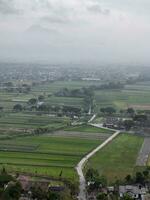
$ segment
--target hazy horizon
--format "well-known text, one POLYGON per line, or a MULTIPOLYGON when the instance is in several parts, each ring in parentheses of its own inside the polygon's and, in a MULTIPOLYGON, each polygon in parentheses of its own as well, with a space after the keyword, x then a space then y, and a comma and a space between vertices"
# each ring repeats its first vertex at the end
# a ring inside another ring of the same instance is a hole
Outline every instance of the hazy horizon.
POLYGON ((150 50, 150 42, 149 38, 150 32, 150 23, 149 25, 150 15, 149 11, 150 7, 150 2, 147 0, 142 1, 138 0, 133 1, 129 0, 122 2, 118 0, 110 0, 106 1, 102 0, 0 0, 0 61, 25 62, 31 62, 64 63, 73 63, 116 64, 149 65, 150 61, 148 53, 150 50))

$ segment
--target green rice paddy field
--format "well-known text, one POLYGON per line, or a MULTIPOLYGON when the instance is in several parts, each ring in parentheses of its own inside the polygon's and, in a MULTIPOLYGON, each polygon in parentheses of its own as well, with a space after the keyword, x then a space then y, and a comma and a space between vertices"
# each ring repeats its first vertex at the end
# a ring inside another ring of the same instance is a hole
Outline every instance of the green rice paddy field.
POLYGON ((97 146, 101 142, 97 140, 92 140, 76 138, 57 137, 53 137, 46 135, 48 136, 37 136, 29 137, 17 138, 10 140, 5 140, 0 142, 0 167, 5 166, 9 171, 29 172, 35 174, 37 173, 43 175, 48 175, 54 177, 59 177, 60 172, 62 171, 62 177, 71 179, 72 180, 78 180, 76 173, 74 168, 81 158, 88 152, 97 146))
MULTIPOLYGON (((4 166, 11 171, 18 171, 35 173, 58 177, 61 171, 63 170, 62 177, 68 178, 74 180, 78 179, 74 168, 80 159, 86 154, 102 142, 103 141, 76 138, 58 137, 46 135, 40 136, 15 137, 8 141, 4 136, 14 134, 15 136, 18 134, 22 134, 22 129, 36 129, 34 128, 49 126, 47 127, 62 128, 64 131, 64 126, 70 122, 67 118, 55 118, 45 115, 38 115, 35 113, 13 113, 12 110, 13 106, 18 103, 25 105, 30 98, 36 98, 40 95, 45 95, 45 101, 53 105, 72 105, 78 107, 82 107, 83 103, 83 98, 77 98, 48 96, 56 92, 65 87, 67 88, 74 89, 96 84, 92 82, 80 81, 73 81, 65 82, 58 81, 56 82, 34 87, 29 94, 22 94, 0 91, 0 106, 4 107, 4 111, 0 113, 0 167, 4 166)), ((114 180, 116 177, 121 178, 130 173, 132 173, 135 168, 135 161, 139 150, 144 139, 134 136, 123 134, 95 155, 89 162, 87 166, 96 168, 103 174, 107 176, 109 180, 114 180)), ((101 107, 112 105, 119 109, 123 109, 129 106, 150 109, 150 83, 139 83, 135 85, 128 85, 124 90, 101 90, 95 92, 95 98, 97 106, 97 110, 101 107)), ((78 126, 65 129, 65 131, 71 131, 95 133, 99 132, 104 133, 108 133, 108 131, 88 126, 78 126)))
POLYGON ((58 127, 66 124, 70 121, 69 120, 66 116, 66 118, 53 117, 46 115, 37 115, 33 114, 17 113, 10 113, 6 114, 1 117, 0 118, 0 127, 4 127, 21 128, 31 128, 29 129, 45 126, 53 127, 58 127))

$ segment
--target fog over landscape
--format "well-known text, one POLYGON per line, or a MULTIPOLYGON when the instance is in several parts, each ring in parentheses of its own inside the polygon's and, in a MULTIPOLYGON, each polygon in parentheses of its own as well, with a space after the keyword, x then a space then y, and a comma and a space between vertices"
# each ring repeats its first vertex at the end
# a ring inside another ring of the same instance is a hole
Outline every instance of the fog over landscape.
POLYGON ((150 0, 0 0, 0 200, 150 200, 150 55, 150 0))
POLYGON ((141 64, 149 64, 150 62, 149 58, 150 42, 149 38, 150 32, 150 26, 149 22, 150 16, 150 0, 128 0, 124 1, 118 0, 38 0, 0 0, 0 59, 3 61, 46 61, 55 63, 68 62, 73 62, 80 63, 84 62, 99 63, 118 63, 141 64))

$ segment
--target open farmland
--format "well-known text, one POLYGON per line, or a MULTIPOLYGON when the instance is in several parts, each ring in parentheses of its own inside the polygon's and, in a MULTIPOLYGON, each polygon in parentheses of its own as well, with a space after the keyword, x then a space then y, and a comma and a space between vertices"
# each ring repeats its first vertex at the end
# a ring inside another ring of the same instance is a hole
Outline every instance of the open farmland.
POLYGON ((126 134, 122 134, 119 136, 113 141, 93 156, 89 161, 86 166, 86 169, 90 167, 97 169, 100 173, 100 174, 104 175, 108 178, 109 182, 115 181, 117 179, 124 179, 126 175, 131 174, 133 174, 135 166, 136 166, 136 160, 141 147, 144 139, 140 137, 126 134))
MULTIPOLYGON (((78 107, 82 107, 83 105, 83 98, 63 97, 58 97, 54 95, 55 93, 64 88, 73 89, 79 89, 83 87, 88 87, 91 85, 98 85, 102 84, 101 82, 87 81, 57 81, 49 83, 34 86, 30 92, 26 94, 21 93, 13 92, 0 91, 0 106, 3 106, 5 110, 11 111, 12 110, 14 105, 18 103, 25 105, 29 99, 33 98, 37 98, 40 95, 44 95, 45 99, 45 102, 51 105, 57 105, 61 106, 64 105, 68 105, 78 107)), ((97 107, 100 108, 98 107, 114 106, 119 109, 124 109, 130 106, 139 109, 149 109, 150 105, 149 106, 150 92, 149 94, 150 88, 150 83, 148 82, 140 82, 135 85, 126 85, 124 89, 108 90, 110 89, 99 90, 95 91, 95 98, 97 107)))
POLYGON ((9 170, 12 171, 29 172, 35 174, 35 173, 57 177, 59 177, 60 172, 63 171, 62 177, 77 180, 76 173, 74 167, 85 154, 97 146, 101 142, 98 140, 92 140, 76 138, 58 137, 53 137, 46 135, 48 136, 37 136, 31 137, 17 138, 10 140, 0 141, 0 163, 1 167, 4 166, 9 170))
POLYGON ((142 110, 140 109, 146 110, 148 109, 149 111, 150 104, 149 106, 150 92, 150 83, 148 82, 140 82, 134 85, 126 85, 124 89, 108 90, 100 90, 95 92, 97 106, 100 107, 110 106, 114 106, 119 109, 124 109, 128 107, 134 107, 135 109, 142 110))
POLYGON ((44 92, 49 93, 47 92, 51 93, 54 93, 60 90, 61 89, 65 88, 72 89, 79 89, 83 87, 87 87, 91 85, 95 85, 96 82, 94 81, 56 81, 48 84, 42 85, 41 85, 34 87, 32 91, 34 95, 35 94, 39 94, 41 91, 41 93, 44 92))
POLYGON ((19 128, 31 128, 29 129, 36 128, 42 126, 50 126, 52 127, 53 125, 56 126, 58 125, 58 127, 64 123, 65 125, 65 121, 67 123, 69 121, 68 118, 51 117, 47 115, 36 115, 32 114, 16 113, 10 113, 12 114, 7 114, 1 117, 0 120, 0 126, 3 127, 8 126, 6 127, 19 128))
POLYGON ((14 92, 15 91, 6 92, 8 91, 1 91, 0 89, 0 106, 3 106, 5 110, 10 111, 12 110, 14 105, 18 103, 20 103, 23 105, 25 105, 29 99, 33 98, 37 98, 40 95, 44 95, 45 97, 45 101, 46 103, 50 103, 52 105, 73 105, 79 107, 81 107, 83 102, 83 99, 81 98, 61 97, 57 97, 53 95, 61 89, 66 87, 67 88, 72 89, 76 89, 81 88, 85 86, 86 87, 89 85, 93 84, 93 82, 81 81, 71 81, 68 85, 68 81, 58 81, 50 83, 34 86, 30 92, 26 94, 14 92), (50 98, 49 96, 50 94, 50 98))
MULTIPOLYGON (((55 81, 55 82, 37 85, 32 87, 28 94, 0 91, 0 106, 4 107, 4 108, 0 115, 0 139, 4 139, 0 143, 0 160, 1 166, 5 166, 9 170, 35 173, 58 177, 62 169, 63 171, 63 177, 66 178, 77 179, 76 173, 74 168, 79 161, 83 156, 110 136, 114 132, 102 128, 98 128, 88 125, 82 125, 66 127, 72 121, 64 115, 61 117, 51 116, 56 113, 54 112, 49 117, 48 112, 43 113, 36 110, 23 110, 19 112, 12 111, 14 105, 17 104, 28 107, 27 101, 32 98, 38 98, 39 95, 43 95, 45 103, 50 106, 68 106, 79 107, 83 110, 84 103, 84 98, 76 97, 63 97, 55 96, 55 93, 64 88, 73 89, 77 89, 90 86, 90 85, 101 84, 101 82, 85 81, 55 81), (23 131, 32 131, 40 127, 47 127, 52 130, 59 129, 63 129, 54 133, 47 133, 43 136, 27 137, 22 137, 18 138, 18 136, 24 136, 25 132, 23 131), (11 137, 10 141, 6 140, 11 137)), ((138 137, 126 135, 122 135, 98 153, 89 161, 88 166, 93 166, 99 170, 102 174, 107 175, 109 180, 114 180, 116 176, 120 178, 124 177, 127 173, 132 173, 134 168, 138 152, 142 143, 143 139, 138 137), (124 165, 124 155, 126 157, 126 161, 124 165)), ((128 85, 123 89, 110 90, 108 89, 95 91, 94 99, 96 107, 95 112, 98 112, 100 107, 112 106, 118 109, 124 109, 130 106, 140 106, 137 108, 144 106, 149 106, 150 92, 150 85, 144 85, 140 83, 137 85, 128 85)), ((100 123, 102 119, 100 117, 98 123, 100 123)))
POLYGON ((33 129, 34 130, 40 127, 44 127, 48 128, 49 131, 59 129, 64 127, 67 126, 70 121, 67 117, 51 117, 47 115, 37 115, 33 114, 17 113, 8 113, 6 114, 1 116, 0 119, 0 139, 6 139, 21 136, 33 133, 33 129))

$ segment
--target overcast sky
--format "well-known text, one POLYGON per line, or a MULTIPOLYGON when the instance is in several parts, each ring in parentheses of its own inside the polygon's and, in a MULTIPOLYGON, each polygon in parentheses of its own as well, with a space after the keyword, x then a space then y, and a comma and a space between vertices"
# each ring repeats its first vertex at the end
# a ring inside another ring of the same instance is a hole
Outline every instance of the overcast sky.
POLYGON ((62 62, 77 62, 114 63, 137 63, 150 64, 150 0, 0 0, 0 60, 16 60, 37 61, 39 60, 59 63, 62 62))

